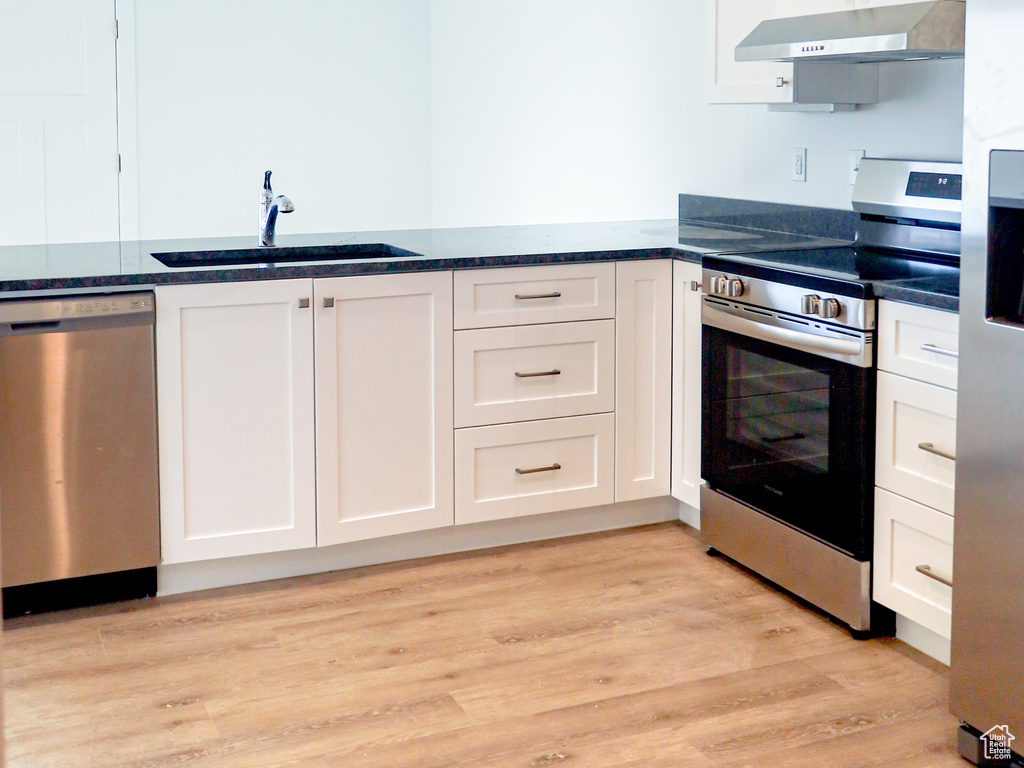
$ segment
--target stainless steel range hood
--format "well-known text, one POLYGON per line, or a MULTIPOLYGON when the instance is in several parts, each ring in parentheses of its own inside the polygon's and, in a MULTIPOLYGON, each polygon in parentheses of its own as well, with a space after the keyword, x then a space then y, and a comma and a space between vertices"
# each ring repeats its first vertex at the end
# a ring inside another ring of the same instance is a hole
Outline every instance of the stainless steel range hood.
POLYGON ((768 20, 761 23, 735 48, 735 61, 822 61, 838 63, 852 63, 964 57, 965 0, 933 0, 926 2, 768 20))

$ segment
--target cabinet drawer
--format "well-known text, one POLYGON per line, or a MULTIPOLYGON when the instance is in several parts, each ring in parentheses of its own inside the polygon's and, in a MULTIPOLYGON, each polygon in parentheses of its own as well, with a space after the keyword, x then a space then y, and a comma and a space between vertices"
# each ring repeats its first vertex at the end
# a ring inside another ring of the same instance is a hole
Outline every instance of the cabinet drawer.
POLYGON ((608 504, 614 502, 614 414, 604 414, 457 430, 455 439, 456 485, 455 522, 461 524, 608 504))
POLYGON ((956 441, 956 409, 957 393, 951 390, 879 371, 877 394, 876 480, 878 486, 928 505, 948 514, 953 515, 956 441))
POLYGON ((878 364, 879 369, 921 380, 952 389, 957 388, 958 314, 890 301, 879 301, 878 364))
POLYGON ((615 309, 615 263, 572 264, 457 271, 454 277, 454 313, 456 329, 476 328, 614 318, 615 309))
POLYGON ((875 489, 875 530, 873 576, 873 596, 876 601, 947 638, 950 634, 952 588, 918 570, 928 570, 935 576, 952 581, 954 518, 880 488, 875 489))
POLYGON ((455 397, 456 427, 465 427, 614 411, 615 340, 615 320, 459 331, 455 333, 455 397))

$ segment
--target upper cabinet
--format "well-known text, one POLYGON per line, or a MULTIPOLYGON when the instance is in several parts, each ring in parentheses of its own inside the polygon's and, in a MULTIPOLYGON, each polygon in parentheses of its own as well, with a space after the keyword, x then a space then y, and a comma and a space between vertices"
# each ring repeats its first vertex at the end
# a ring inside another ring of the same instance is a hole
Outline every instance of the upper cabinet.
POLYGON ((853 7, 851 0, 707 0, 707 100, 712 103, 774 103, 781 104, 793 102, 793 65, 789 63, 769 62, 736 62, 734 57, 736 45, 764 19, 848 10, 853 7))
POLYGON ((829 89, 837 78, 842 78, 841 93, 855 94, 857 103, 872 102, 872 72, 834 69, 839 65, 832 65, 831 70, 815 70, 814 81, 803 84, 803 95, 795 88, 794 64, 784 62, 736 62, 735 47, 761 22, 768 19, 854 10, 889 5, 904 5, 907 0, 707 0, 706 95, 709 103, 733 103, 794 104, 798 101, 815 103, 844 100, 837 97, 808 99, 806 93, 829 89))

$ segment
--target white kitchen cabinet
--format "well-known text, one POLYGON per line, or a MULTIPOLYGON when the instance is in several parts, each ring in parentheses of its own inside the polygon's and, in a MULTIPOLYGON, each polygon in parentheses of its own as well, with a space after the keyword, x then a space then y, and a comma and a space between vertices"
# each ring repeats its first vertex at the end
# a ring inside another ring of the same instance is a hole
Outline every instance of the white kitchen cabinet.
POLYGON ((615 406, 615 320, 597 320, 571 323, 555 323, 455 331, 455 419, 457 428, 613 411, 615 406))
POLYGON ((701 404, 701 342, 702 338, 701 315, 701 295, 702 269, 701 264, 677 261, 673 265, 673 364, 672 387, 672 496, 697 509, 700 505, 701 404))
POLYGON ((881 488, 875 488, 875 536, 873 570, 873 596, 875 600, 948 639, 951 633, 951 613, 952 587, 945 583, 953 580, 953 517, 881 488))
POLYGON ((955 483, 958 323, 958 314, 890 301, 879 301, 875 513, 873 583, 873 599, 947 639, 950 635, 951 585, 953 556, 953 522, 955 483))
POLYGON ((315 283, 316 347, 317 542, 321 546, 453 525, 452 288, 451 271, 318 279, 315 283))
POLYGON ((156 287, 158 403, 162 560, 167 564, 316 546, 315 510, 312 279, 164 286, 156 287))
POLYGON ((706 98, 709 103, 793 103, 793 64, 776 62, 735 62, 735 48, 760 22, 768 19, 852 9, 851 0, 706 0, 707 25, 706 64, 706 98), (777 85, 781 77, 784 85, 777 85))
POLYGON ((457 271, 454 276, 454 326, 457 330, 476 328, 603 319, 615 317, 615 263, 606 262, 544 265, 493 269, 457 271))
POLYGON ((878 373, 877 398, 876 469, 876 485, 923 503, 949 515, 954 514, 954 492, 956 441, 956 391, 882 371, 878 373))
POLYGON ((671 479, 672 279, 672 260, 618 261, 616 272, 616 382, 615 501, 623 501, 669 495, 671 479))
POLYGON ((919 306, 884 300, 879 302, 878 335, 878 369, 952 389, 957 388, 959 335, 958 314, 919 306))
POLYGON ((609 504, 614 501, 614 414, 600 414, 461 429, 456 434, 456 523, 464 524, 609 504))

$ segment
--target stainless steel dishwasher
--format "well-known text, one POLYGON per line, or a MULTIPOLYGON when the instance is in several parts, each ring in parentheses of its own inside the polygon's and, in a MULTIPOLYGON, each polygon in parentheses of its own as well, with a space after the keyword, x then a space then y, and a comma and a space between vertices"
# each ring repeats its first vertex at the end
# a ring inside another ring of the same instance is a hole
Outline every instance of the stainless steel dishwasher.
POLYGON ((153 294, 148 292, 0 302, 0 496, 3 500, 0 528, 5 615, 154 594, 159 548, 153 294))

